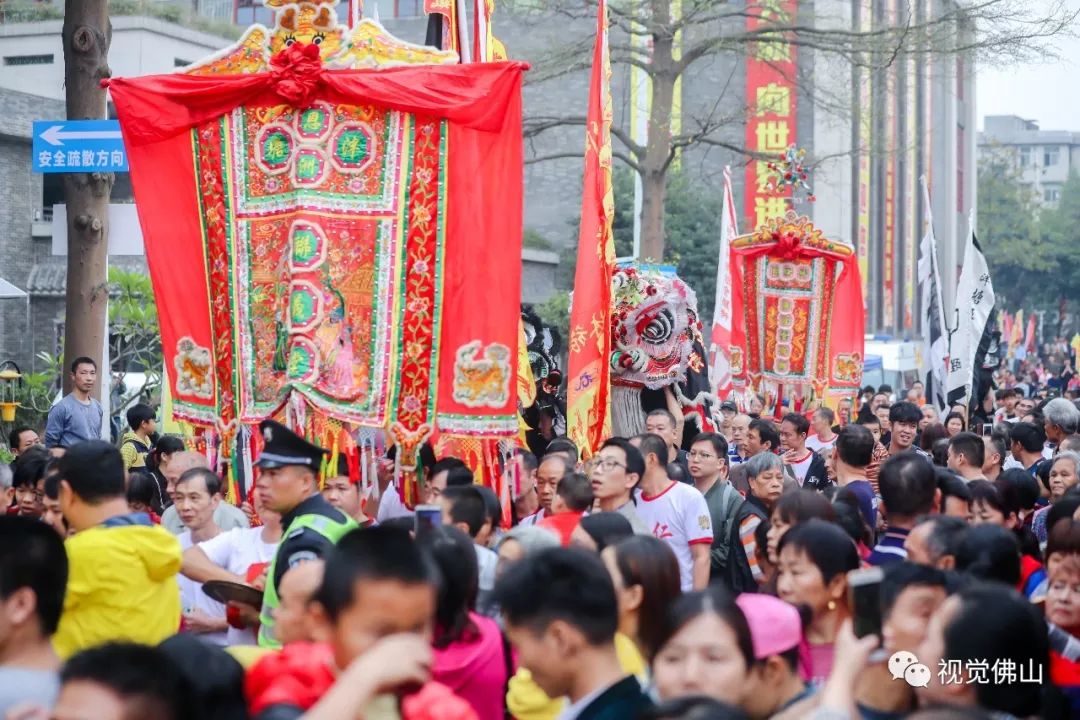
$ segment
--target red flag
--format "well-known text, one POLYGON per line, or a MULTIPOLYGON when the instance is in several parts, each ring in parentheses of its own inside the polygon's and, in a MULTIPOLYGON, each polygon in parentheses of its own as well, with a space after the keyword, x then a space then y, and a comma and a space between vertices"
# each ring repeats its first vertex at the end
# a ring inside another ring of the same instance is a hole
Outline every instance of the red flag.
POLYGON ((606 0, 599 0, 597 28, 589 96, 581 220, 569 339, 568 436, 581 450, 583 457, 589 457, 610 434, 610 343, 611 285, 615 256, 612 229, 614 206, 611 171, 612 153, 610 135, 612 117, 606 0))

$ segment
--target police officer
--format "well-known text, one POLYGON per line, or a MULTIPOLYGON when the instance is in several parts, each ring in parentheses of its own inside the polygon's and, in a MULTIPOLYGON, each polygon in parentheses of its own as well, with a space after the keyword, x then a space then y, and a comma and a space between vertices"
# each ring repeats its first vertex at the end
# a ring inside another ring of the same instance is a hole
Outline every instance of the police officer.
POLYGON ((302 562, 324 557, 343 535, 357 527, 356 522, 328 503, 319 492, 319 473, 326 450, 310 443, 277 422, 266 420, 259 425, 265 441, 264 449, 256 463, 265 482, 264 504, 282 515, 282 538, 268 571, 260 617, 259 646, 277 648, 281 647, 274 634, 274 612, 279 603, 278 588, 282 578, 288 569, 302 562))

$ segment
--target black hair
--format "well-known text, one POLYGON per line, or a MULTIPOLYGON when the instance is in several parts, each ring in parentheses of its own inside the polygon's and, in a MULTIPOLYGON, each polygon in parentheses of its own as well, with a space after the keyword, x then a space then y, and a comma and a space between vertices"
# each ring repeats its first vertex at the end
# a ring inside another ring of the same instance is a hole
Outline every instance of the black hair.
POLYGON ((889 384, 886 383, 879 385, 877 393, 878 394, 890 395, 893 391, 893 388, 889 384))
POLYGON ((949 446, 952 450, 954 454, 962 454, 967 462, 974 467, 981 468, 985 460, 985 444, 980 436, 970 432, 965 432, 956 433, 949 441, 949 446))
POLYGON ((485 519, 490 522, 493 529, 498 527, 502 518, 502 507, 498 497, 493 489, 482 485, 474 485, 473 487, 479 492, 484 502, 485 512, 485 519))
POLYGON ((842 428, 837 435, 835 443, 835 449, 838 459, 852 468, 865 468, 871 464, 876 443, 872 433, 864 425, 850 424, 842 428))
POLYGON ((156 480, 146 473, 140 472, 130 472, 128 479, 126 497, 128 503, 140 503, 151 509, 155 513, 160 515, 163 511, 160 500, 159 489, 156 480))
POLYGON ((176 435, 165 435, 159 436, 153 448, 147 457, 147 466, 155 470, 160 466, 161 460, 163 455, 171 455, 175 453, 184 451, 185 447, 183 439, 176 435))
POLYGON ((42 445, 37 445, 27 449, 17 457, 12 468, 12 487, 16 488, 25 487, 36 488, 37 482, 44 476, 46 467, 52 457, 42 445))
POLYGON ((920 448, 929 453, 932 451, 936 443, 941 440, 948 440, 948 433, 944 426, 939 422, 929 423, 919 434, 918 444, 920 448))
POLYGON ((122 698, 127 706, 125 717, 140 718, 154 718, 158 720, 185 720, 192 717, 191 689, 174 661, 162 649, 129 642, 114 642, 88 649, 78 653, 67 660, 60 672, 61 685, 77 682, 86 682, 103 686, 122 698))
POLYGON ((907 450, 891 457, 883 463, 879 476, 879 488, 886 516, 894 520, 903 517, 911 517, 930 512, 935 498, 936 480, 933 466, 914 450, 907 450))
POLYGON ((782 536, 777 549, 778 556, 783 549, 789 547, 804 554, 820 571, 824 584, 827 585, 837 576, 860 567, 860 560, 856 546, 849 535, 835 524, 815 518, 792 528, 782 536))
POLYGON ((696 444, 703 442, 707 442, 712 446, 714 451, 723 464, 727 465, 728 461, 729 444, 725 437, 719 433, 713 432, 702 432, 695 436, 691 441, 691 447, 696 444))
POLYGON ((666 471, 668 478, 677 482, 686 483, 690 483, 691 481, 683 465, 677 462, 669 462, 666 467, 666 471))
POLYGON ((947 437, 943 437, 936 440, 929 451, 934 465, 942 468, 947 467, 948 461, 948 454, 949 442, 947 437))
POLYGON ((395 580, 408 585, 435 585, 437 576, 431 561, 411 539, 408 531, 384 525, 353 530, 344 535, 326 557, 323 582, 313 597, 324 609, 331 621, 336 621, 341 613, 355 601, 355 590, 361 580, 395 580))
POLYGON ((463 461, 455 457, 447 457, 440 459, 430 467, 430 476, 431 478, 443 471, 447 472, 446 481, 446 488, 453 487, 464 486, 473 484, 475 479, 473 473, 463 461))
POLYGON ((626 459, 626 472, 632 474, 638 475, 639 479, 643 476, 645 468, 644 459, 641 451, 625 438, 619 437, 612 437, 603 442, 601 449, 611 447, 620 449, 624 452, 626 459))
POLYGON ((529 628, 534 634, 542 634, 553 621, 560 620, 578 629, 591 646, 612 645, 618 626, 618 610, 614 586, 611 578, 599 556, 576 549, 549 548, 528 556, 508 568, 496 583, 495 598, 508 625, 529 628))
POLYGON ((16 516, 0 516, 0 599, 6 600, 19 589, 28 588, 35 594, 35 611, 42 634, 49 637, 56 632, 62 612, 68 573, 68 561, 63 541, 52 528, 36 519, 16 516))
POLYGON ((967 483, 953 471, 947 468, 935 466, 934 471, 937 487, 941 494, 941 503, 943 508, 945 501, 948 497, 955 497, 962 500, 969 505, 972 501, 972 495, 969 487, 967 483))
POLYGON ((201 478, 204 482, 208 495, 212 497, 222 492, 222 483, 221 479, 218 475, 208 468, 200 467, 195 467, 187 470, 180 475, 176 482, 177 487, 182 483, 189 482, 197 478, 201 478))
POLYGON ((433 527, 418 537, 417 544, 430 556, 439 572, 439 583, 435 616, 435 632, 432 643, 435 648, 444 648, 461 639, 469 630, 476 632, 468 613, 474 609, 478 592, 478 561, 470 538, 454 526, 433 527))
POLYGON ((578 512, 583 512, 591 507, 594 499, 591 481, 582 473, 575 472, 564 476, 558 483, 556 493, 562 499, 571 511, 578 512))
POLYGON ((126 490, 124 466, 119 450, 107 442, 100 440, 90 440, 75 445, 67 450, 58 463, 58 469, 61 479, 68 483, 74 493, 83 501, 92 505, 100 504, 106 500, 124 497, 126 490))
POLYGON ((44 490, 45 496, 51 500, 55 501, 59 499, 60 479, 59 473, 46 474, 44 485, 44 490))
POLYGON ((35 431, 31 427, 24 425, 20 425, 11 430, 8 437, 8 445, 10 450, 14 452, 18 447, 21 434, 30 431, 35 431))
POLYGON ((906 401, 900 401, 892 405, 889 409, 889 418, 890 424, 896 423, 917 424, 922 420, 922 412, 920 408, 913 403, 906 401))
POLYGON ((1010 442, 1014 442, 1019 443, 1025 452, 1032 453, 1036 453, 1042 451, 1046 441, 1046 437, 1044 427, 1030 422, 1018 422, 1013 424, 1009 434, 1010 442))
POLYGON ((916 521, 916 527, 930 522, 931 528, 927 540, 927 546, 930 554, 935 560, 948 556, 955 557, 959 551, 961 541, 971 526, 963 519, 958 517, 934 514, 922 516, 916 521))
POLYGON ((996 481, 992 482, 985 480, 974 480, 967 484, 971 495, 973 505, 981 503, 1001 513, 1007 519, 1010 514, 1015 514, 1019 520, 1020 506, 1019 498, 1013 486, 1000 478, 996 481))
POLYGON ((1046 525, 1047 531, 1060 521, 1066 518, 1071 518, 1080 507, 1080 495, 1067 493, 1055 503, 1049 506, 1047 512, 1046 525))
POLYGON ((967 427, 967 423, 961 413, 954 411, 948 413, 944 419, 943 424, 947 427, 950 420, 954 418, 960 420, 962 424, 961 431, 965 431, 967 427))
POLYGON ((999 478, 1012 485, 1017 493, 1017 498, 1021 508, 1027 510, 1034 508, 1040 496, 1038 481, 1022 468, 1011 468, 1002 472, 999 478))
POLYGON ((538 468, 539 462, 535 454, 527 450, 520 448, 514 451, 513 456, 521 459, 525 472, 530 473, 534 471, 538 468))
POLYGON ((881 613, 883 618, 888 618, 897 600, 904 590, 912 586, 946 588, 946 578, 944 573, 936 568, 916 564, 904 561, 886 566, 883 579, 880 585, 881 613))
POLYGON ((617 512, 599 512, 589 514, 581 519, 580 526, 596 544, 598 553, 608 546, 635 535, 631 523, 625 516, 617 512))
POLYGON ((863 426, 868 426, 875 425, 880 426, 880 421, 874 414, 868 414, 864 415, 860 415, 857 419, 856 424, 863 426))
POLYGON ((791 525, 796 525, 814 518, 818 518, 831 522, 835 521, 835 511, 829 500, 822 494, 812 490, 801 488, 781 495, 773 509, 773 513, 778 514, 781 520, 791 525))
MULTIPOLYGON (((984 660, 992 664, 999 659, 1009 659, 1035 677, 1044 678, 1049 655, 1048 639, 1045 623, 1034 606, 1012 589, 987 583, 974 585, 959 591, 960 608, 944 628, 944 661, 959 661, 963 668, 973 661, 984 660)), ((1024 671, 1010 682, 998 682, 974 685, 978 705, 985 709, 1022 717, 1037 716, 1040 711, 1042 686, 1028 681, 1024 671)))
POLYGON ((639 720, 745 720, 746 716, 738 707, 726 704, 706 696, 686 696, 664 702, 660 704, 649 708, 637 716, 639 720))
POLYGON ((650 454, 654 454, 661 465, 666 466, 669 461, 670 449, 667 443, 658 435, 650 433, 643 433, 634 437, 639 441, 639 449, 644 460, 650 454))
POLYGON ((76 373, 79 365, 90 364, 96 371, 97 367, 97 363, 89 357, 85 356, 79 356, 73 360, 70 366, 70 370, 72 374, 76 373))
POLYGON ((803 415, 796 413, 788 413, 783 416, 781 422, 787 422, 793 425, 796 430, 797 434, 806 435, 809 431, 810 427, 810 423, 803 415))
POLYGON ((145 422, 155 419, 156 415, 153 409, 148 405, 141 403, 137 403, 127 410, 126 417, 129 426, 132 431, 137 431, 141 426, 145 422))
POLYGON ((719 585, 711 585, 708 589, 684 594, 672 603, 665 614, 664 619, 653 656, 649 658, 650 663, 676 634, 692 621, 704 615, 715 615, 731 629, 736 638, 736 647, 749 670, 755 663, 755 657, 751 631, 747 620, 742 610, 735 601, 734 596, 725 588, 719 585))
POLYGON ((849 488, 843 487, 831 486, 822 493, 826 497, 831 497, 832 507, 836 517, 835 522, 853 541, 862 543, 867 546, 872 545, 873 530, 868 526, 860 508, 857 496, 849 488))
POLYGON ((668 410, 664 408, 656 408, 647 413, 647 417, 656 417, 663 416, 669 421, 673 429, 677 426, 677 420, 674 415, 668 410))
POLYGON ((1013 534, 1004 528, 994 525, 984 524, 970 527, 961 540, 956 557, 956 569, 975 579, 998 581, 1015 588, 1021 578, 1021 556, 1019 543, 1013 534))
POLYGON ((378 526, 396 531, 402 531, 408 533, 414 532, 415 527, 415 518, 411 515, 395 517, 378 522, 378 526))
POLYGON ((628 588, 639 584, 642 588, 642 599, 639 608, 638 638, 646 656, 653 657, 659 648, 663 630, 661 618, 667 609, 681 594, 680 566, 671 548, 667 543, 654 537, 645 535, 634 535, 613 546, 612 551, 624 586, 628 588))
POLYGON ((571 465, 576 465, 580 457, 579 450, 574 442, 565 437, 556 437, 549 442, 544 453, 545 457, 554 453, 568 453, 570 456, 569 460, 571 465))
POLYGON ((780 444, 779 435, 776 426, 770 421, 762 418, 758 418, 751 421, 747 430, 757 430, 762 444, 769 442, 769 451, 774 452, 778 451, 780 444))
POLYGON ((234 720, 247 717, 244 689, 244 668, 223 648, 204 641, 194 634, 179 633, 168 638, 157 646, 174 664, 189 687, 188 699, 192 706, 192 714, 187 717, 203 720, 234 720))
POLYGON ((1080 521, 1074 520, 1071 516, 1057 521, 1052 525, 1047 525, 1047 540, 1045 556, 1048 560, 1053 553, 1074 554, 1080 554, 1080 521))
POLYGON ((447 487, 442 496, 449 504, 448 514, 453 523, 463 523, 467 526, 469 536, 475 538, 483 527, 487 517, 487 513, 483 497, 477 489, 471 486, 461 486, 447 487))

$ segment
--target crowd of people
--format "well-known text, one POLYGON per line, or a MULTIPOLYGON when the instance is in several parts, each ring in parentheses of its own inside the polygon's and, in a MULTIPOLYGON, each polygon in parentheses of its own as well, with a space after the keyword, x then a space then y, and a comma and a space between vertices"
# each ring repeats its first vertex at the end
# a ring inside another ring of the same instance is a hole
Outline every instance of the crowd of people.
POLYGON ((134 405, 119 447, 100 440, 101 410, 91 400, 97 367, 83 357, 71 366, 74 391, 50 413, 43 440, 33 428, 16 427, 8 440, 17 460, 0 471, 9 511, 0 520, 0 716, 12 720, 369 718, 565 720, 779 718, 1080 718, 1080 408, 1068 397, 1040 398, 1004 384, 982 420, 962 406, 943 413, 922 398, 922 387, 869 389, 837 408, 766 417, 763 397, 718 407, 717 429, 683 440, 683 420, 662 409, 651 412, 642 435, 610 438, 588 460, 564 437, 504 458, 504 478, 514 492, 508 528, 496 492, 475 483, 473 468, 421 446, 420 507, 408 508, 396 486, 393 456, 378 460, 369 493, 344 461, 320 478, 325 452, 274 421, 264 421, 255 487, 240 507, 225 501, 220 471, 174 436, 158 436, 153 408, 134 405))

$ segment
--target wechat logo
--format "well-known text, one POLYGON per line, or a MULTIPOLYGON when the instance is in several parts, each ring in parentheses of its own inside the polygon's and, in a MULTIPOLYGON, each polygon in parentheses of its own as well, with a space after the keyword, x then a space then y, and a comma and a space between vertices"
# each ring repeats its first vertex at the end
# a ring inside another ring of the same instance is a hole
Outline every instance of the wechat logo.
POLYGON ((893 680, 903 679, 912 687, 925 687, 929 684, 931 677, 931 671, 929 667, 919 662, 917 658, 913 653, 906 651, 898 651, 891 656, 888 661, 888 667, 893 680))

